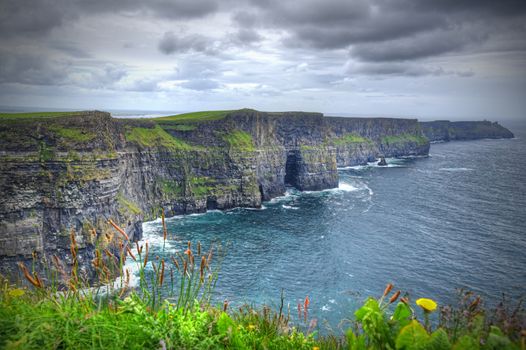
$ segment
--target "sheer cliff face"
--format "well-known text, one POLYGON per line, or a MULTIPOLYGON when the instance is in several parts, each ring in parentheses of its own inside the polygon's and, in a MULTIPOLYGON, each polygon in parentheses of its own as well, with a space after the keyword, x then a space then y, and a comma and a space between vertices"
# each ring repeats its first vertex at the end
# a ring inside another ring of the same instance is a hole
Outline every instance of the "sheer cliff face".
POLYGON ((80 247, 79 256, 81 267, 89 274, 94 252, 94 242, 102 238, 111 243, 114 233, 106 222, 111 218, 125 228, 134 240, 141 237, 141 221, 158 216, 161 208, 169 215, 235 207, 259 207, 262 201, 283 194, 288 185, 304 190, 319 190, 338 186, 337 167, 361 164, 374 160, 380 155, 389 156, 426 155, 429 149, 429 142, 424 137, 416 120, 388 119, 331 118, 314 113, 293 112, 285 113, 264 113, 251 110, 240 110, 214 120, 117 120, 102 112, 91 112, 56 118, 0 118, 0 272, 12 276, 16 261, 29 261, 32 253, 49 258, 55 254, 68 262, 70 233, 74 232, 80 247))
POLYGON ((491 139, 508 138, 512 138, 515 136, 510 131, 496 122, 484 121, 468 121, 452 122, 444 120, 445 121, 421 122, 422 128, 425 135, 430 141, 435 142, 457 140, 471 140, 488 138, 491 139))

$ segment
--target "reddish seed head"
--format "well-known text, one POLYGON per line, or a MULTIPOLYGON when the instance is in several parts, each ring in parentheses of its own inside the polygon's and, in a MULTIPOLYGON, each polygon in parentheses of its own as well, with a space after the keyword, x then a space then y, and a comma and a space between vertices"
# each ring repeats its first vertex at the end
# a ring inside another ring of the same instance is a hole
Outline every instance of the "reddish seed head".
POLYGON ((385 297, 389 294, 393 287, 394 286, 390 283, 388 283, 384 291, 383 296, 384 297, 385 297))
POLYGON ((127 240, 129 240, 129 237, 124 230, 117 225, 110 219, 108 222, 127 240))
POLYGON ((401 291, 399 290, 389 299, 389 303, 392 303, 396 301, 400 295, 401 291))
POLYGON ((144 266, 145 268, 148 261, 148 251, 149 247, 148 246, 148 242, 146 242, 145 255, 144 264, 144 266))
POLYGON ((134 261, 136 261, 136 258, 129 247, 126 247, 127 252, 134 261))

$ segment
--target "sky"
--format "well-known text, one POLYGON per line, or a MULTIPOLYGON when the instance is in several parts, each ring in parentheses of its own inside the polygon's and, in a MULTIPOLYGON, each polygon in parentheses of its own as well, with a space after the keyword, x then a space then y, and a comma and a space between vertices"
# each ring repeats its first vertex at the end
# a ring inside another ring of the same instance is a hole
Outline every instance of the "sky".
POLYGON ((0 105, 56 109, 110 109, 180 111, 249 108, 270 111, 298 110, 322 112, 331 115, 396 116, 459 119, 526 120, 526 0, 178 0, 0 0, 0 105))

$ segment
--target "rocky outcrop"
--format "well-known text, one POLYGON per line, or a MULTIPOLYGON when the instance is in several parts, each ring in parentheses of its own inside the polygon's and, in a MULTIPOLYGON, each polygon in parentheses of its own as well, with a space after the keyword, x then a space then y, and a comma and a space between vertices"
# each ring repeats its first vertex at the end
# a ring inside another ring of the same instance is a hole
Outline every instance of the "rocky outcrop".
POLYGON ((497 122, 483 121, 465 121, 453 122, 445 120, 440 121, 421 122, 422 129, 426 137, 432 142, 445 142, 455 140, 464 140, 489 139, 512 138, 514 137, 513 133, 506 128, 502 126, 497 122))
POLYGON ((142 221, 158 217, 162 207, 168 215, 237 207, 260 207, 261 202, 283 194, 287 185, 303 190, 320 190, 338 186, 337 167, 361 164, 375 160, 380 154, 390 157, 428 154, 429 144, 416 120, 377 118, 338 118, 303 112, 267 113, 250 110, 240 110, 215 118, 132 120, 113 119, 107 112, 86 112, 62 117, 0 118, 0 274, 15 275, 15 261, 30 261, 32 253, 48 259, 55 255, 67 261, 71 231, 79 245, 79 264, 89 276, 96 242, 104 241, 108 244, 115 239, 114 232, 107 223, 110 218, 124 227, 133 240, 140 239, 142 221))

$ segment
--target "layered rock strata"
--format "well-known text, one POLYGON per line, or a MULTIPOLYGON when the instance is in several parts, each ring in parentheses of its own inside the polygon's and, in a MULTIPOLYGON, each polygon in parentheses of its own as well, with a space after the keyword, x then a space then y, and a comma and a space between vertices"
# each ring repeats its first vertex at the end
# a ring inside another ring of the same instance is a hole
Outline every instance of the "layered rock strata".
POLYGON ((0 273, 11 276, 16 274, 16 261, 30 262, 32 254, 49 259, 55 255, 68 262, 70 238, 72 231, 79 246, 79 264, 88 275, 92 270, 91 262, 94 257, 95 243, 106 237, 110 242, 115 233, 108 224, 108 219, 112 219, 126 229, 132 240, 141 238, 141 222, 158 216, 162 207, 168 215, 201 212, 211 209, 226 209, 236 207, 260 207, 262 202, 283 194, 289 185, 302 190, 320 190, 338 186, 338 167, 362 164, 382 156, 393 157, 429 154, 429 141, 423 136, 419 122, 411 119, 325 117, 321 114, 299 112, 267 113, 250 110, 228 112, 217 118, 204 118, 133 120, 115 119, 105 112, 84 112, 60 117, 0 118, 0 273))

